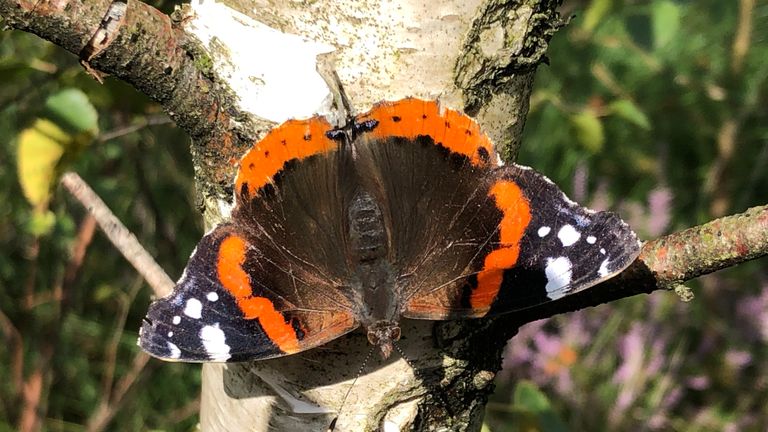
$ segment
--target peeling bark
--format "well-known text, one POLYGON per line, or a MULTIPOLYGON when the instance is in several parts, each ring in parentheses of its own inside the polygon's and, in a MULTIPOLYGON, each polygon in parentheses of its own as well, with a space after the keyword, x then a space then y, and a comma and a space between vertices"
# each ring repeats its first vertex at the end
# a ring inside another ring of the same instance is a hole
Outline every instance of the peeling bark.
MULTIPOLYGON (((0 0, 0 12, 6 25, 38 34, 79 55, 90 68, 121 78, 159 102, 194 141, 192 149, 199 188, 205 198, 206 221, 210 227, 226 217, 230 203, 233 165, 248 145, 282 119, 314 113, 333 114, 339 91, 329 77, 329 70, 337 73, 356 109, 363 111, 379 100, 413 96, 435 99, 474 115, 508 161, 517 154, 535 67, 543 61, 549 37, 564 24, 555 11, 559 2, 540 0, 410 1, 387 3, 370 0, 259 3, 243 0, 193 2, 171 18, 136 0, 129 0, 118 25, 106 26, 104 18, 113 2, 102 0, 0 0), (290 53, 276 48, 290 46, 290 53)), ((386 424, 401 429, 478 431, 505 343, 525 322, 671 286, 710 271, 768 254, 768 207, 762 207, 647 243, 639 260, 619 277, 554 303, 491 320, 472 320, 448 322, 404 321, 401 346, 412 365, 396 355, 386 361, 372 359, 350 394, 338 418, 337 430, 379 430, 386 424)), ((325 430, 334 417, 370 347, 364 334, 354 333, 324 346, 289 357, 250 364, 204 365, 201 405, 202 430, 325 430)))

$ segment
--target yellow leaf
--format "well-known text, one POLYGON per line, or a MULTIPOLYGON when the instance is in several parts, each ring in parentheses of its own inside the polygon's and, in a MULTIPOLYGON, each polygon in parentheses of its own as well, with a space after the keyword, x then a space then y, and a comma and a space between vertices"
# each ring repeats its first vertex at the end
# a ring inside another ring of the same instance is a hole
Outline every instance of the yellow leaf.
POLYGON ((44 211, 50 199, 52 187, 56 179, 57 168, 66 148, 72 144, 73 137, 49 120, 39 119, 31 127, 24 130, 20 133, 18 141, 17 164, 19 181, 26 199, 34 206, 37 211, 44 211))

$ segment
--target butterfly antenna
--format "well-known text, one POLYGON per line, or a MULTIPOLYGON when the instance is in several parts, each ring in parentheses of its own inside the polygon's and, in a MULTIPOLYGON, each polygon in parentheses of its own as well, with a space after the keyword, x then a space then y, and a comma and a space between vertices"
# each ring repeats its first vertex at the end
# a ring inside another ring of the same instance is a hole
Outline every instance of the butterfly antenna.
POLYGON ((335 69, 331 71, 332 73, 333 80, 336 85, 336 87, 341 105, 349 120, 354 119, 354 114, 348 97, 341 81, 335 69))
POLYGON ((361 375, 376 348, 375 346, 371 346, 363 360, 361 366, 360 366, 354 379, 347 391, 342 401, 336 416, 331 422, 326 432, 331 432, 335 431, 336 424, 338 419, 341 415, 347 399, 348 398, 358 379, 361 375))
POLYGON ((410 366, 413 371, 415 377, 429 390, 429 394, 435 396, 450 415, 453 415, 447 400, 444 396, 439 387, 432 385, 420 369, 417 368, 397 343, 393 343, 394 348, 405 362, 410 366))

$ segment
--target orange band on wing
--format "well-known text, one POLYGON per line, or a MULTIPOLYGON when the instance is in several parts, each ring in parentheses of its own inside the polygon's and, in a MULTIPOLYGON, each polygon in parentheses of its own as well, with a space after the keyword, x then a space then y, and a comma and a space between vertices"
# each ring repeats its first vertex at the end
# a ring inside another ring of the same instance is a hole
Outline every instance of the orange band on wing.
POLYGON ((237 194, 241 193, 243 185, 247 184, 248 195, 253 196, 262 187, 269 183, 274 175, 283 169, 286 162, 295 159, 302 159, 317 154, 335 150, 340 144, 326 137, 326 133, 333 128, 323 117, 314 117, 307 120, 289 120, 271 131, 244 156, 240 163, 235 184, 237 194))
POLYGON ((285 353, 293 353, 299 351, 299 342, 295 331, 291 324, 286 322, 284 316, 276 310, 273 303, 266 297, 253 296, 249 275, 242 269, 246 256, 247 245, 244 239, 236 235, 232 235, 223 240, 219 249, 217 268, 219 280, 226 290, 232 294, 246 319, 258 319, 261 326, 269 339, 285 353))
POLYGON ((485 257, 483 270, 477 275, 477 287, 471 292, 470 303, 473 309, 488 309, 496 297, 503 281, 504 270, 514 267, 519 257, 520 243, 525 231, 531 220, 530 205, 518 185, 512 181, 499 181, 493 185, 489 193, 496 200, 496 206, 503 212, 499 233, 499 247, 485 257))
POLYGON ((375 120, 379 123, 366 135, 382 140, 391 137, 399 137, 414 139, 419 135, 431 137, 436 143, 454 152, 465 155, 476 165, 484 165, 488 163, 490 155, 494 154, 493 146, 487 136, 481 132, 478 124, 471 118, 457 111, 449 109, 441 109, 437 101, 425 101, 413 98, 409 98, 394 102, 386 102, 376 105, 371 111, 356 118, 357 123, 369 120, 375 120), (485 149, 485 155, 481 153, 480 148, 485 149))

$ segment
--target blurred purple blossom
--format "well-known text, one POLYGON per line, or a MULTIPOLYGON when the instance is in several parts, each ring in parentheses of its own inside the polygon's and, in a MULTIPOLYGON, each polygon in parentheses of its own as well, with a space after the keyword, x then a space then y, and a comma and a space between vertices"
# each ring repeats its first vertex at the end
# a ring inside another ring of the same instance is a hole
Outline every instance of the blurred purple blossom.
POLYGON ((577 165, 573 175, 573 199, 577 202, 586 202, 588 191, 589 169, 588 165, 583 160, 577 165))
POLYGON ((640 322, 634 322, 630 328, 629 332, 619 339, 619 355, 621 359, 621 363, 612 380, 619 385, 619 393, 610 420, 615 424, 624 413, 643 393, 647 384, 658 374, 666 362, 665 351, 665 341, 661 335, 652 331, 652 327, 640 322))
POLYGON ((608 184, 604 181, 600 181, 597 186, 596 190, 592 195, 589 206, 593 209, 597 211, 601 211, 609 209, 611 206, 612 199, 608 191, 608 184))
POLYGON ((708 376, 704 375, 694 375, 687 379, 686 383, 688 387, 695 390, 700 391, 706 390, 710 385, 710 380, 708 376))
POLYGON ((749 365, 752 361, 752 356, 749 352, 741 350, 728 350, 725 355, 725 360, 728 365, 737 369, 741 369, 749 365))
POLYGON ((666 232, 671 220, 671 204, 674 198, 670 189, 666 187, 662 186, 650 192, 648 199, 649 213, 646 228, 647 234, 652 237, 657 237, 666 232))
POLYGON ((736 306, 738 315, 742 324, 746 327, 746 331, 754 341, 759 341, 768 342, 768 283, 764 283, 760 293, 753 296, 746 296, 739 300, 736 306))

